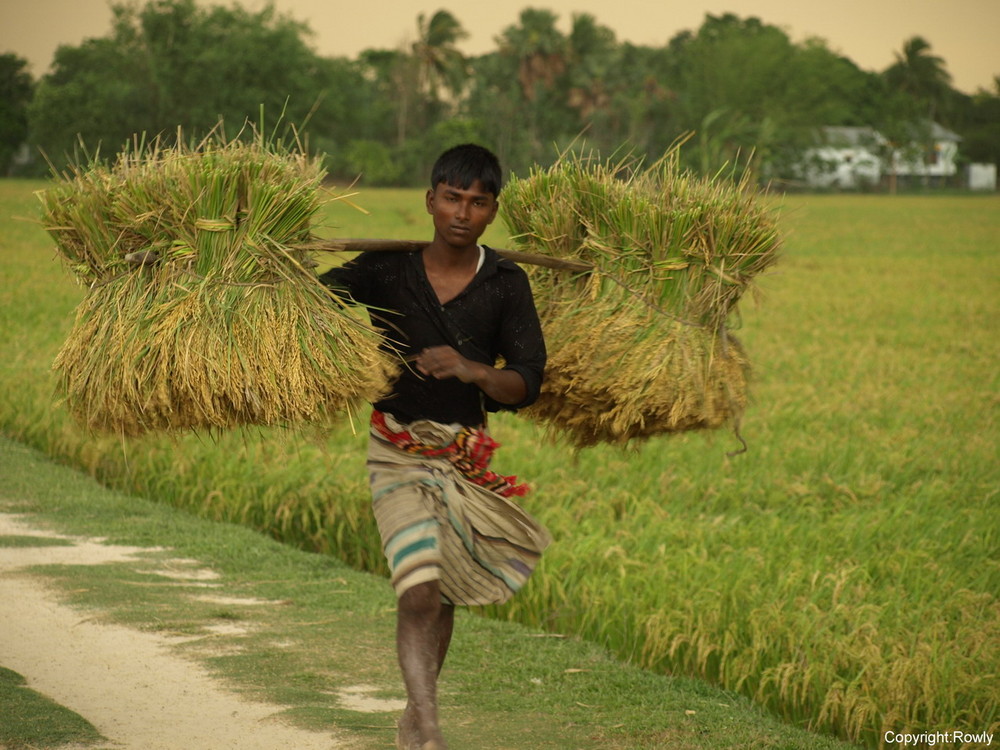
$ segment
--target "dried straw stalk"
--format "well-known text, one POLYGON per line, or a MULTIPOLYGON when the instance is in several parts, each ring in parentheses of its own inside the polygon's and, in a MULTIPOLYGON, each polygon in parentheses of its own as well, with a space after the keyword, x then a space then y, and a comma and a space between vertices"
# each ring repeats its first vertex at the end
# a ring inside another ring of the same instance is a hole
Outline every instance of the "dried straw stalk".
POLYGON ((542 395, 526 414, 581 446, 603 443, 621 444, 651 435, 737 425, 747 403, 749 360, 726 326, 751 281, 774 262, 780 242, 773 219, 745 178, 735 183, 722 179, 697 179, 679 168, 675 150, 649 168, 572 157, 508 183, 501 197, 501 210, 518 249, 591 265, 592 271, 574 274, 531 265, 529 269, 550 353, 542 395))
POLYGON ((90 291, 77 310, 75 325, 54 363, 70 412, 89 429, 136 436, 146 431, 284 424, 324 420, 384 393, 397 368, 390 356, 379 349, 381 338, 358 314, 320 285, 304 251, 294 248, 308 238, 311 221, 321 204, 319 186, 324 175, 317 162, 295 149, 257 137, 245 142, 213 136, 198 144, 168 148, 136 143, 109 165, 95 160, 64 175, 41 195, 44 222, 63 258, 90 291), (158 257, 157 265, 138 265, 128 260, 137 253, 158 257))

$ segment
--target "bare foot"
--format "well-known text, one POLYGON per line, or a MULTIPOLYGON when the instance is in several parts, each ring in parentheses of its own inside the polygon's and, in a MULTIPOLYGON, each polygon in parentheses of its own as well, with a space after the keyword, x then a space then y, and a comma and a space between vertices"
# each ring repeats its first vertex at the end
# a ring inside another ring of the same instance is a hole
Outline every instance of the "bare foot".
POLYGON ((408 706, 397 723, 397 731, 396 744, 397 750, 422 750, 419 740, 419 732, 414 714, 408 706))
POLYGON ((435 729, 433 732, 423 733, 423 737, 431 737, 420 743, 419 741, 414 750, 448 750, 448 746, 439 730, 435 729))

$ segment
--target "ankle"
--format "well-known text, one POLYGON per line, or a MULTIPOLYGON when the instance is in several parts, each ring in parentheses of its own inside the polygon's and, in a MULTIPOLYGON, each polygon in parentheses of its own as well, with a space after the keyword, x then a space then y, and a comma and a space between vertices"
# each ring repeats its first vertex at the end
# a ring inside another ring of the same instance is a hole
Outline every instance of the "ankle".
POLYGON ((397 731, 396 746, 398 750, 420 750, 420 740, 415 711, 408 706, 404 711, 397 722, 397 731))

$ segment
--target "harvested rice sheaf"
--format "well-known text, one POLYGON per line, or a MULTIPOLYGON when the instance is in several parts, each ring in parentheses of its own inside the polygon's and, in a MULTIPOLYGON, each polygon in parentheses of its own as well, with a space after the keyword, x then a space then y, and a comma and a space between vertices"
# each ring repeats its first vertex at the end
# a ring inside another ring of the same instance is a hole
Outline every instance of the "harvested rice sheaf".
POLYGON ((261 139, 228 141, 215 136, 191 147, 136 146, 122 152, 111 165, 95 161, 66 174, 41 195, 44 222, 64 260, 90 291, 77 310, 75 324, 54 363, 70 412, 88 429, 120 434, 325 421, 385 392, 397 366, 379 347, 382 339, 356 312, 326 290, 306 263, 306 252, 295 248, 310 236, 310 224, 322 203, 320 188, 323 173, 317 162, 294 149, 261 139), (147 264, 134 262, 136 253, 146 253, 147 264))
POLYGON ((571 157, 506 184, 500 207, 517 249, 591 264, 593 270, 576 274, 535 266, 528 267, 550 354, 540 399, 525 413, 581 447, 601 443, 621 444, 659 434, 737 425, 748 401, 749 360, 726 326, 753 278, 774 263, 780 243, 775 221, 747 180, 699 179, 681 170, 673 152, 649 168, 571 157))

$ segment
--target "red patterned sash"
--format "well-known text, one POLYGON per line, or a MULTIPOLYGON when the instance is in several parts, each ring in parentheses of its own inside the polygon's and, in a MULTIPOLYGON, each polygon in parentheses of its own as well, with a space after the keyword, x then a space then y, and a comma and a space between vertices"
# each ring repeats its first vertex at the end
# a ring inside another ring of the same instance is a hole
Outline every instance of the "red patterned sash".
POLYGON ((472 482, 505 497, 526 495, 530 490, 527 484, 517 484, 517 476, 504 476, 491 471, 488 466, 493 454, 499 446, 485 431, 471 427, 464 427, 457 433, 453 442, 443 447, 435 447, 420 442, 406 430, 394 431, 386 423, 385 414, 373 409, 371 421, 375 431, 402 451, 430 457, 443 457, 452 463, 460 473, 472 482))

